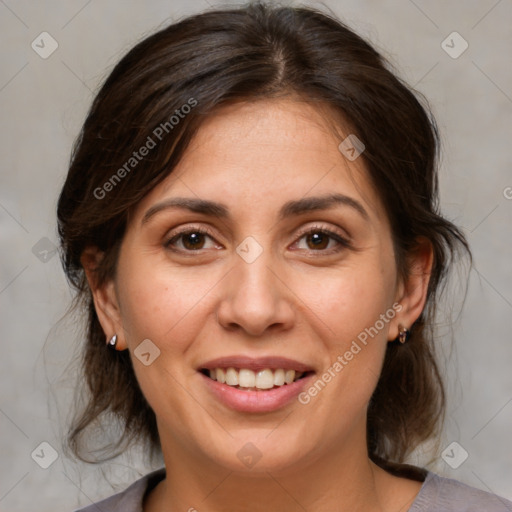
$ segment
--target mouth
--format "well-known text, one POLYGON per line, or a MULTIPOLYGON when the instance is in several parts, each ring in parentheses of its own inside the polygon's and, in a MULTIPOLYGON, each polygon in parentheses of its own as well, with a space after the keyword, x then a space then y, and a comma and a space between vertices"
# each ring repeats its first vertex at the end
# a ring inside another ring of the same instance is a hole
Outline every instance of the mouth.
POLYGON ((312 380, 315 373, 313 367, 297 361, 286 358, 270 356, 256 359, 244 356, 227 356, 203 363, 197 369, 212 397, 224 404, 228 408, 239 412, 258 413, 267 413, 278 410, 293 403, 297 396, 312 380))
POLYGON ((308 376, 313 371, 300 371, 293 369, 278 368, 274 369, 270 368, 266 368, 255 371, 249 368, 220 367, 214 368, 201 368, 201 373, 213 380, 239 390, 248 391, 267 391, 294 383, 308 376))

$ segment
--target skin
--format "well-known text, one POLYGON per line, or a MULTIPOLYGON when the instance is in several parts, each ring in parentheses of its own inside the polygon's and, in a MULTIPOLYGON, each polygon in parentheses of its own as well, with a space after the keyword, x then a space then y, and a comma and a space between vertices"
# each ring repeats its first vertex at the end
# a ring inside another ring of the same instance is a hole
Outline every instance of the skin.
POLYGON ((95 287, 91 262, 102 255, 90 247, 83 257, 98 314, 107 339, 117 332, 119 350, 130 350, 139 385, 156 414, 168 477, 152 491, 144 504, 144 511, 188 510, 194 507, 198 512, 283 510, 290 511, 406 511, 421 488, 421 483, 388 474, 368 460, 366 445, 366 410, 380 372, 387 343, 397 337, 399 324, 410 327, 423 310, 433 255, 429 243, 418 241, 418 250, 410 256, 410 275, 405 279, 398 277, 389 224, 381 201, 367 178, 362 157, 350 163, 337 148, 342 138, 334 135, 322 109, 287 98, 229 105, 205 121, 176 169, 135 207, 122 245, 115 278, 101 287, 95 287), (282 356, 310 364, 321 376, 366 328, 373 325, 396 302, 403 307, 307 406, 294 401, 277 411, 259 414, 238 412, 225 407, 208 390, 196 366, 223 355, 282 356), (346 204, 278 219, 278 211, 287 201, 337 192, 353 198, 365 208, 368 219, 346 204), (161 211, 142 224, 146 211, 164 200, 177 197, 198 198, 224 203, 230 214, 229 220, 176 208, 161 211), (150 339, 161 351, 159 358, 146 367, 132 353, 143 339, 150 339), (348 248, 325 235, 319 249, 302 231, 310 227, 326 229, 350 240, 348 248), (165 245, 179 228, 207 228, 211 234, 199 239, 199 249, 190 248, 190 236, 175 239, 171 247, 165 245), (235 252, 238 245, 250 235, 261 245, 262 254, 249 264, 235 252), (248 441, 255 445, 263 457, 251 468, 245 467, 236 454, 248 441))

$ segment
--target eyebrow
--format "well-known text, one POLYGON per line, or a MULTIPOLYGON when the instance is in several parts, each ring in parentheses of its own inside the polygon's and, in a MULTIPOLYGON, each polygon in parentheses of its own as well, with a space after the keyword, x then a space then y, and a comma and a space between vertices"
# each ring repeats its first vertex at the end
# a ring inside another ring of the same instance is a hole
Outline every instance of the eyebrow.
MULTIPOLYGON (((331 209, 340 205, 348 206, 356 211, 367 221, 369 221, 369 216, 367 212, 360 202, 353 198, 342 194, 331 194, 323 196, 310 197, 289 201, 283 205, 279 212, 279 220, 309 212, 331 209)), ((208 215, 223 219, 229 219, 231 216, 226 205, 208 200, 193 198, 176 197, 168 199, 154 205, 147 210, 142 219, 141 224, 147 223, 151 217, 162 211, 175 208, 188 210, 192 212, 208 215)))

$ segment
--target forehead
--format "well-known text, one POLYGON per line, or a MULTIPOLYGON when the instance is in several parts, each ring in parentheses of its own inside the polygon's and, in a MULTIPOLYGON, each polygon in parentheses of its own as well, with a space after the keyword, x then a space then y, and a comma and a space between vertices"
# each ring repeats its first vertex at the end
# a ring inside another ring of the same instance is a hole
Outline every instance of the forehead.
POLYGON ((377 219, 382 218, 384 211, 377 194, 370 181, 362 157, 350 162, 337 146, 351 133, 341 122, 334 123, 335 115, 324 105, 288 99, 276 99, 252 102, 235 103, 220 108, 203 122, 179 163, 170 175, 146 196, 137 209, 136 217, 140 216, 142 211, 153 203, 172 196, 186 196, 198 198, 205 198, 235 205, 248 205, 261 211, 280 206, 288 200, 337 192, 352 196, 365 205, 365 209, 377 219))

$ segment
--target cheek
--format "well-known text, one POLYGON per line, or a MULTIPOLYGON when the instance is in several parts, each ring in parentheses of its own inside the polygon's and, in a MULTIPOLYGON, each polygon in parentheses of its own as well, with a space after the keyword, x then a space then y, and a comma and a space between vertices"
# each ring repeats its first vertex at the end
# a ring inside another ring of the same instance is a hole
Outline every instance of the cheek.
POLYGON ((118 286, 121 298, 121 315, 129 346, 133 348, 144 339, 149 338, 158 346, 172 352, 183 350, 203 323, 196 320, 199 315, 204 315, 209 293, 214 285, 213 276, 198 271, 184 275, 166 264, 153 263, 145 268, 143 262, 134 258, 130 265, 125 265, 119 274, 121 278, 118 286))
POLYGON ((211 273, 207 275, 197 269, 185 275, 179 272, 167 262, 160 263, 154 260, 148 265, 143 260, 135 257, 119 264, 118 287, 121 298, 121 316, 137 379, 144 395, 158 416, 164 416, 173 410, 186 423, 185 419, 190 412, 187 405, 190 401, 190 397, 181 384, 196 372, 187 362, 187 351, 199 337, 211 310, 211 298, 217 278, 211 273), (147 366, 137 360, 137 346, 147 338, 160 350, 158 357, 147 366))
POLYGON ((325 408, 325 414, 338 413, 342 416, 350 412, 352 416, 358 411, 363 414, 378 381, 387 345, 389 325, 397 313, 393 307, 394 287, 394 266, 384 268, 377 259, 373 258, 364 265, 356 265, 338 270, 327 278, 316 282, 316 286, 304 285, 301 293, 309 298, 311 309, 321 321, 325 348, 328 355, 323 372, 319 377, 327 385, 317 384, 316 389, 305 390, 311 396, 323 395, 317 403, 320 408, 325 408))
MULTIPOLYGON (((348 343, 366 329, 374 325, 387 310, 392 306, 394 294, 394 274, 393 267, 385 269, 377 260, 373 259, 364 264, 360 262, 310 277, 306 274, 298 284, 298 295, 302 298, 308 307, 321 319, 333 345, 339 346, 340 351, 348 343)), ((386 334, 389 325, 387 321, 383 327, 379 321, 378 328, 386 334)))

